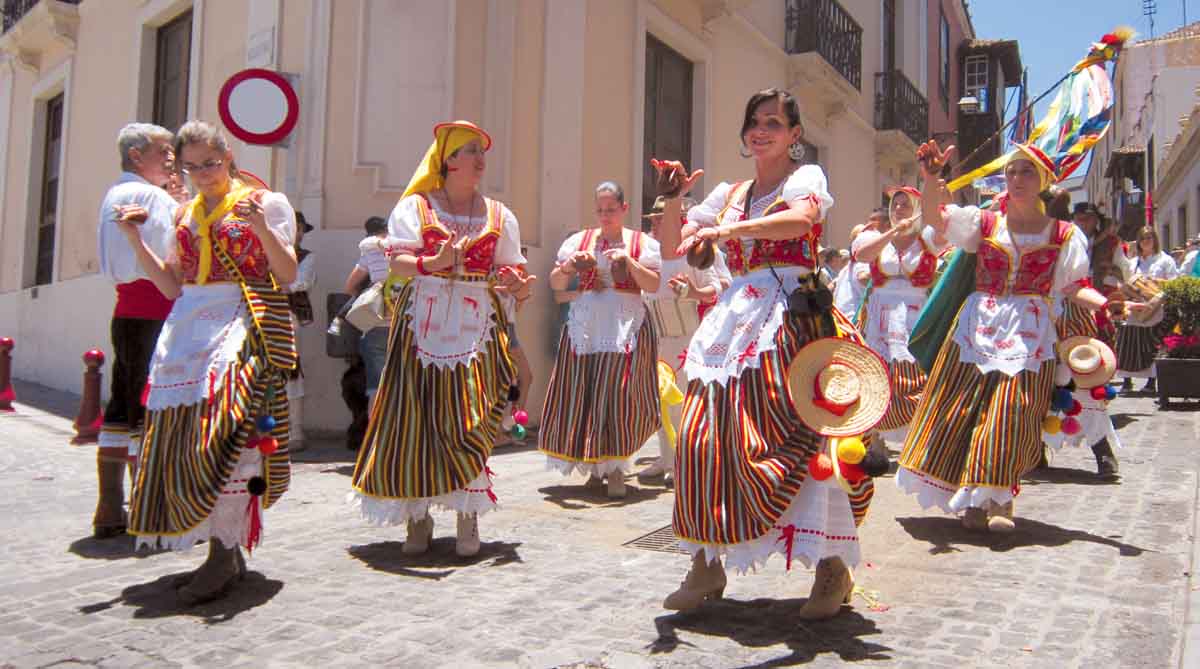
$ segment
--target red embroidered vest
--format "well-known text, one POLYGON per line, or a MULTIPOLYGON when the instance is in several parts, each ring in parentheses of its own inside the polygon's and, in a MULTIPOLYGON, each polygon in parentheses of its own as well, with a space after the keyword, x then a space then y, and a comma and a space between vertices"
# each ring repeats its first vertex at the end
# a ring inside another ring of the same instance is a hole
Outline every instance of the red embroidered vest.
MULTIPOLYGON (((787 240, 773 240, 755 239, 749 257, 745 256, 741 239, 731 238, 725 242, 726 262, 732 275, 746 274, 767 267, 768 263, 777 267, 795 266, 815 270, 817 266, 817 251, 821 228, 820 224, 814 224, 808 234, 787 240)), ((748 196, 752 181, 737 182, 731 189, 724 207, 717 218, 718 223, 724 219, 725 214, 734 203, 741 202, 743 209, 740 220, 746 220, 749 210, 748 196)), ((786 209, 788 205, 780 197, 763 212, 764 216, 786 209)))
MULTIPOLYGON (((926 288, 932 285, 935 279, 938 260, 938 256, 931 251, 919 234, 916 241, 922 246, 922 251, 916 267, 911 273, 907 273, 906 277, 915 288, 926 288)), ((870 272, 874 287, 880 287, 886 284, 891 277, 882 271, 880 259, 878 255, 870 265, 870 272)), ((902 262, 900 271, 904 273, 902 262)))
MULTIPOLYGON (((231 213, 212 225, 210 236, 214 246, 219 245, 230 257, 248 281, 265 281, 269 275, 269 265, 261 242, 253 231, 250 223, 231 213)), ((192 219, 189 213, 190 207, 185 205, 180 207, 181 216, 176 227, 176 236, 179 261, 185 283, 195 283, 198 274, 201 238, 190 226, 192 219)), ((228 275, 214 248, 208 282, 236 282, 237 278, 228 275)))
POLYGON ((999 228, 999 218, 990 211, 982 214, 981 227, 982 238, 977 254, 976 279, 976 290, 994 295, 1004 294, 1050 296, 1056 263, 1061 247, 1069 238, 1073 228, 1071 223, 1064 221, 1055 221, 1055 227, 1049 244, 1021 252, 1015 264, 1010 252, 998 243, 995 238, 999 228), (1012 289, 1008 289, 1011 277, 1012 289), (1015 266, 1016 276, 1012 277, 1015 266))
MULTIPOLYGON (((484 198, 486 209, 486 224, 480 236, 469 242, 464 251, 462 270, 458 277, 481 279, 488 277, 492 271, 495 252, 502 230, 501 204, 489 198, 484 198)), ((421 238, 424 244, 417 255, 435 255, 441 243, 450 237, 449 230, 439 221, 436 213, 425 194, 420 194, 417 201, 418 210, 421 217, 421 238)), ((453 267, 431 274, 443 278, 450 278, 454 276, 453 267)))
MULTIPOLYGON (((596 255, 595 248, 600 238, 600 230, 596 228, 591 228, 583 231, 578 250, 584 252, 590 252, 596 255)), ((636 260, 640 260, 643 243, 643 233, 630 230, 628 240, 626 241, 627 255, 636 260)), ((597 283, 597 269, 593 268, 579 275, 579 291, 600 290, 605 287, 597 283)), ((626 282, 614 282, 613 289, 621 292, 640 293, 640 289, 630 276, 626 282)), ((623 235, 627 234, 623 230, 623 235)))

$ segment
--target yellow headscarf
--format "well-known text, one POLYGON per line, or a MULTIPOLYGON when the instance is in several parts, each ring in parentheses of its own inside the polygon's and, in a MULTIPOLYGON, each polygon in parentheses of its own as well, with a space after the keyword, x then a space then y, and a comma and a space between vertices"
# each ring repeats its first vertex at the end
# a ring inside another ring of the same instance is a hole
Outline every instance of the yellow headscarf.
POLYGON ((1018 160, 1027 160, 1033 163, 1038 172, 1040 179, 1040 191, 1044 191, 1057 182, 1053 165, 1048 156, 1037 147, 1031 144, 1013 143, 1016 150, 1011 155, 1006 163, 1018 160))
POLYGON ((446 159, 459 149, 474 140, 479 139, 485 152, 490 148, 491 140, 487 133, 469 121, 454 121, 456 122, 438 124, 434 129, 434 140, 416 170, 403 194, 401 199, 415 193, 424 193, 439 189, 445 184, 441 174, 441 169, 446 159))

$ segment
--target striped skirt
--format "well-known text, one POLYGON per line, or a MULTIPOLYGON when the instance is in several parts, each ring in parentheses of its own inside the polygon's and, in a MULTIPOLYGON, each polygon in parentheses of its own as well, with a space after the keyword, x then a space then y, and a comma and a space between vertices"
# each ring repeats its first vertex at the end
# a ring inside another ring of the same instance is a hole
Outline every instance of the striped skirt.
POLYGON ((959 346, 949 338, 938 354, 903 447, 896 483, 909 494, 917 494, 922 508, 937 506, 950 513, 969 507, 985 507, 986 501, 1002 504, 1011 500, 1021 476, 1038 464, 1042 453, 1041 422, 1049 411, 1054 383, 1055 360, 1044 361, 1037 372, 1023 371, 1012 377, 997 370, 984 374, 974 365, 961 362, 959 346))
MULTIPOLYGON (((856 527, 865 517, 874 489, 871 479, 864 479, 849 496, 830 479, 818 482, 808 477, 808 458, 826 445, 827 440, 805 427, 792 407, 787 382, 788 367, 799 351, 819 334, 817 319, 810 317, 786 317, 774 338, 775 349, 758 355, 759 367, 745 369, 739 377, 707 384, 695 379, 689 384, 678 442, 673 528, 683 547, 694 554, 703 549, 710 562, 724 554, 727 566, 740 572, 763 565, 774 552, 810 565, 825 557, 837 556, 853 566, 860 558, 856 527)), ((862 342, 850 322, 835 309, 835 317, 846 336, 862 342)))
POLYGON ((1100 338, 1102 329, 1094 313, 1086 308, 1075 303, 1068 299, 1063 301, 1063 310, 1056 323, 1057 332, 1060 341, 1075 336, 1083 336, 1095 338, 1100 338))
POLYGON ((890 375, 891 399, 886 414, 875 429, 888 440, 901 441, 905 436, 909 425, 914 415, 927 381, 927 376, 916 362, 895 360, 888 363, 890 375))
POLYGON ((424 518, 432 505, 464 513, 485 513, 497 506, 486 464, 496 440, 511 386, 517 375, 508 352, 507 316, 493 293, 488 292, 493 305, 492 326, 480 344, 480 353, 465 363, 448 368, 420 363, 407 305, 416 291, 415 281, 402 287, 390 327, 388 353, 352 478, 353 492, 349 498, 370 524, 393 525, 424 518))
POLYGON ((288 401, 286 390, 286 373, 270 365, 257 337, 247 335, 237 358, 222 374, 214 375, 209 397, 195 403, 151 410, 146 415, 140 464, 131 499, 129 533, 137 536, 137 544, 186 550, 202 540, 220 539, 226 546, 247 545, 251 514, 272 506, 287 490, 290 480, 288 401), (255 419, 269 412, 277 422, 271 433, 280 446, 274 454, 264 458, 257 450, 244 447, 256 434, 255 419), (265 479, 266 492, 256 499, 247 493, 247 483, 256 476, 265 479))
POLYGON ((1158 348, 1165 336, 1170 333, 1174 323, 1166 319, 1154 326, 1144 327, 1128 324, 1117 326, 1117 372, 1123 375, 1153 378, 1155 376, 1154 363, 1158 348))
POLYGON ((658 347, 651 320, 647 317, 636 335, 637 344, 630 353, 607 352, 578 355, 574 352, 566 327, 562 330, 556 363, 549 382, 540 433, 540 451, 547 456, 547 466, 566 475, 575 470, 599 477, 614 472, 629 472, 632 457, 661 426, 657 378, 658 347))

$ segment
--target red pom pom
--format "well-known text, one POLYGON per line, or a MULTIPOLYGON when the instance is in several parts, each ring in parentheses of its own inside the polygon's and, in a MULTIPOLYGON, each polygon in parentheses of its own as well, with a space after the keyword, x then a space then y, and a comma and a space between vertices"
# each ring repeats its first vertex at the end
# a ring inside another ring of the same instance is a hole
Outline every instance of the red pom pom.
POLYGON ((827 455, 823 453, 814 453, 809 460, 809 475, 815 480, 822 481, 827 479, 833 475, 832 463, 827 455))
POLYGON ((1082 411, 1082 407, 1081 403, 1077 400, 1073 400, 1071 407, 1064 412, 1068 416, 1075 416, 1079 415, 1082 411))
POLYGON ((250 438, 245 444, 244 448, 249 449, 253 449, 258 448, 263 437, 257 435, 250 438))
POLYGON ((527 424, 529 419, 528 413, 524 410, 519 409, 514 411, 512 415, 515 423, 523 426, 527 424))
POLYGON ((275 453, 278 449, 278 441, 273 437, 264 437, 259 440, 257 446, 263 456, 269 456, 275 453))
POLYGON ((1062 421, 1062 430, 1066 435, 1071 436, 1079 433, 1081 429, 1080 423, 1073 417, 1068 417, 1062 421))
POLYGON ((1107 399, 1107 395, 1105 386, 1096 386, 1090 390, 1090 396, 1095 400, 1099 401, 1103 401, 1107 399))
POLYGON ((844 479, 849 483, 854 484, 858 483, 867 477, 865 473, 859 465, 855 464, 850 464, 840 460, 839 464, 841 473, 844 479))

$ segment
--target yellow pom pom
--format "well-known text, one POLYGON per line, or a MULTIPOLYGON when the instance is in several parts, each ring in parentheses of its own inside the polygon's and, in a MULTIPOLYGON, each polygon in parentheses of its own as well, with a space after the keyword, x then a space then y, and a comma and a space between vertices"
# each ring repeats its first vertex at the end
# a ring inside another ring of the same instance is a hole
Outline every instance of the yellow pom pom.
POLYGON ((866 452, 865 446, 860 438, 856 437, 848 437, 840 440, 837 447, 837 456, 840 461, 850 464, 859 464, 865 456, 866 452))
POLYGON ((1060 433, 1062 426, 1061 418, 1051 415, 1044 418, 1042 422, 1042 429, 1045 433, 1053 435, 1060 433))

